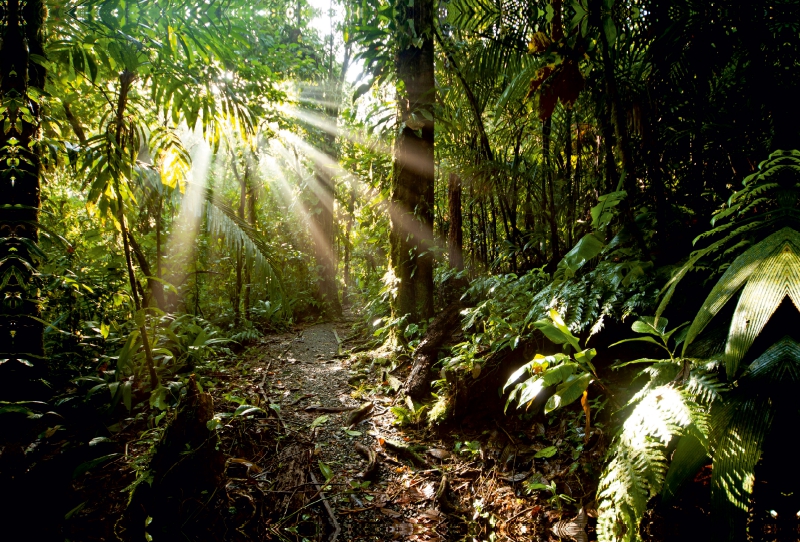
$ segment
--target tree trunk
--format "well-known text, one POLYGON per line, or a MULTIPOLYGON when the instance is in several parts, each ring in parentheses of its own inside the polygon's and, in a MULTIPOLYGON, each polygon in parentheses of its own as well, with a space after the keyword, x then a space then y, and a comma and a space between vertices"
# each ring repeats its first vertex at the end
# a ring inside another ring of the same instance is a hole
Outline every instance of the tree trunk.
MULTIPOLYGON (((245 264, 244 249, 243 247, 236 253, 236 281, 233 294, 234 327, 238 327, 241 322, 241 307, 243 280, 243 273, 245 264)), ((231 148, 231 161, 239 186, 239 205, 237 211, 238 217, 245 222, 245 216, 247 192, 247 184, 246 171, 244 177, 240 176, 236 164, 236 157, 231 148)))
POLYGON ((431 369, 438 359, 438 353, 443 344, 449 339, 461 320, 460 315, 463 305, 458 302, 454 302, 449 305, 433 320, 424 337, 415 351, 412 369, 404 385, 404 391, 414 399, 426 399, 430 391, 431 369))
POLYGON ((398 78, 404 85, 406 91, 398 93, 399 119, 403 127, 395 141, 390 217, 391 223, 390 242, 391 246, 390 263, 397 281, 397 292, 393 306, 395 316, 409 315, 412 322, 429 317, 433 314, 433 260, 431 250, 433 243, 434 131, 433 110, 435 87, 433 70, 434 51, 432 26, 433 20, 433 0, 422 0, 405 4, 400 9, 398 28, 402 28, 399 49, 395 60, 398 78), (406 34, 409 28, 415 29, 419 46, 412 43, 412 38, 406 34))
POLYGON ((566 108, 565 113, 566 125, 565 136, 566 134, 565 151, 565 175, 567 187, 567 215, 566 219, 567 235, 567 246, 571 248, 573 246, 574 212, 576 206, 574 190, 572 160, 572 108, 566 108))
MULTIPOLYGON (((251 173, 251 152, 248 150, 245 161, 245 173, 244 177, 247 188, 247 215, 246 219, 249 225, 255 230, 257 222, 256 217, 256 193, 254 184, 251 173)), ((244 270, 243 312, 246 319, 249 318, 251 306, 252 282, 252 266, 248 265, 244 270)))
POLYGON ((41 318, 39 299, 39 284, 35 276, 36 262, 34 256, 38 239, 38 224, 40 201, 41 158, 39 154, 40 108, 32 90, 44 91, 45 69, 31 60, 30 54, 43 55, 43 30, 45 9, 39 0, 9 0, 0 7, 2 22, 0 29, 0 96, 4 110, 2 114, 6 128, 0 131, 0 219, 0 279, 0 297, 4 300, 0 306, 0 355, 5 361, 0 367, 0 399, 13 401, 41 396, 47 392, 36 382, 46 376, 43 343, 43 325, 34 318, 41 318), (19 106, 28 108, 30 115, 23 115, 19 106))
MULTIPOLYGON (((126 222, 125 207, 121 189, 121 181, 124 159, 124 114, 128 101, 128 94, 132 84, 136 77, 135 72, 131 72, 126 69, 119 76, 120 83, 115 122, 115 140, 117 144, 112 151, 113 159, 116 163, 112 176, 112 182, 116 197, 116 211, 121 234, 128 275, 135 312, 138 313, 143 308, 137 289, 137 283, 133 263, 126 222)), ((140 333, 152 390, 156 389, 159 383, 155 369, 155 364, 147 331, 146 320, 143 315, 140 321, 138 314, 134 317, 137 321, 140 333)))
POLYGON ((449 214, 448 245, 448 256, 450 267, 459 271, 464 270, 463 247, 462 216, 461 201, 462 197, 461 178, 456 174, 452 172, 449 176, 448 191, 449 214))
POLYGON ((342 298, 343 305, 349 303, 350 289, 352 285, 351 268, 352 244, 351 238, 353 225, 355 221, 354 216, 354 211, 356 195, 354 183, 350 183, 347 208, 347 222, 345 234, 344 259, 344 284, 342 298))
MULTIPOLYGON (((148 288, 152 297, 156 301, 156 306, 161 310, 165 310, 165 301, 164 297, 163 284, 153 279, 152 272, 143 250, 129 230, 127 233, 130 245, 142 272, 147 277, 148 283, 148 288)), ((147 306, 149 301, 148 299, 144 299, 144 306, 147 306)))

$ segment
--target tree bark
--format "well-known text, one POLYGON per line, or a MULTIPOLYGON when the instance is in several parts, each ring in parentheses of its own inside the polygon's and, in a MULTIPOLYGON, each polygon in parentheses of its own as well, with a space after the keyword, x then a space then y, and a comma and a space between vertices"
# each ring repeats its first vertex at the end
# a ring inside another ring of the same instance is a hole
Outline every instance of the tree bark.
POLYGON ((457 301, 449 305, 443 310, 439 314, 430 325, 424 337, 415 351, 412 369, 404 385, 404 391, 414 399, 426 399, 430 391, 431 369, 438 359, 438 353, 444 343, 451 337, 461 320, 460 315, 463 305, 457 301))
MULTIPOLYGON (((339 298, 336 278, 337 270, 337 261, 335 247, 336 233, 334 219, 335 191, 336 183, 334 170, 330 165, 317 162, 315 166, 315 177, 318 189, 314 191, 318 200, 316 205, 312 206, 311 213, 316 229, 313 236, 315 261, 320 272, 318 290, 326 315, 337 317, 342 315, 342 305, 339 298)), ((325 108, 325 114, 333 128, 324 132, 322 149, 332 163, 338 161, 339 153, 336 144, 342 89, 346 72, 349 66, 350 48, 346 47, 342 69, 339 77, 335 79, 332 63, 329 68, 324 97, 325 102, 329 104, 325 108)))
MULTIPOLYGON (((153 279, 153 275, 145 254, 141 247, 129 230, 127 233, 129 242, 142 272, 146 277, 148 281, 148 287, 151 295, 156 302, 156 306, 161 310, 165 310, 166 305, 164 295, 163 284, 153 279)), ((148 300, 144 299, 144 306, 148 306, 148 300)))
MULTIPOLYGON (((116 212, 121 234, 128 275, 135 312, 138 313, 142 308, 141 300, 137 290, 137 283, 133 263, 126 222, 125 207, 121 189, 122 165, 126 158, 123 153, 124 145, 124 114, 128 101, 128 96, 132 83, 136 78, 136 74, 126 69, 119 76, 120 85, 115 120, 115 139, 117 146, 111 151, 113 159, 116 163, 112 176, 112 181, 117 201, 116 212)), ((138 326, 140 333, 152 391, 158 387, 159 381, 155 369, 155 364, 147 331, 146 321, 143 316, 138 326)))
POLYGON ((398 27, 403 28, 400 47, 395 60, 398 78, 404 86, 404 92, 398 91, 399 119, 403 126, 395 141, 390 216, 391 225, 390 240, 391 248, 390 263, 398 283, 392 310, 397 318, 408 314, 412 323, 433 315, 433 259, 431 250, 433 245, 434 167, 434 132, 433 109, 435 86, 434 80, 433 7, 432 0, 423 0, 402 5, 398 27), (418 40, 416 46, 412 41, 408 28, 413 28, 418 40))
POLYGON ((448 245, 448 256, 450 267, 459 271, 464 270, 463 245, 463 225, 461 204, 462 196, 461 178, 456 174, 452 172, 449 176, 448 191, 449 214, 448 245))

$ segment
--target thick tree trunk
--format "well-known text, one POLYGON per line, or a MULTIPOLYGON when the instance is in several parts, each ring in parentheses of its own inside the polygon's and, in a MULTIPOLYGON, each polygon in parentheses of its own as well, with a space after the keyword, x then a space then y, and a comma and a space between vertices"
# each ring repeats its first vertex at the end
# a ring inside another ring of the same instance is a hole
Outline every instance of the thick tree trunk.
MULTIPOLYGON (((323 164, 317 164, 317 170, 315 176, 317 187, 315 194, 318 200, 317 204, 312 207, 311 215, 314 223, 314 230, 312 234, 315 260, 319 271, 318 291, 323 304, 325 313, 334 316, 341 315, 341 307, 336 280, 336 260, 334 248, 335 233, 334 228, 334 199, 335 183, 333 174, 329 167, 323 164)), ((326 148, 333 149, 335 138, 325 136, 326 148)))
POLYGON ((0 357, 6 361, 0 366, 0 400, 29 399, 46 392, 35 382, 46 375, 43 346, 43 325, 34 318, 40 318, 39 287, 35 274, 37 263, 34 256, 38 240, 41 164, 38 145, 40 113, 37 97, 44 87, 46 70, 31 60, 31 54, 43 55, 43 29, 45 9, 40 1, 7 0, 0 8, 0 33, 0 96, 4 110, 1 117, 5 127, 0 133, 0 237, 3 241, 0 245, 0 300, 0 357), (30 114, 22 114, 21 107, 27 108, 30 114))
POLYGON ((390 207, 391 230, 390 237, 391 248, 390 263, 398 283, 393 310, 396 316, 410 315, 411 322, 433 315, 433 259, 431 250, 433 243, 434 128, 433 111, 435 88, 433 70, 433 0, 422 0, 417 2, 405 4, 401 9, 399 25, 406 33, 409 27, 414 28, 421 42, 414 46, 410 37, 404 35, 396 60, 397 77, 405 85, 405 91, 398 94, 399 115, 404 127, 395 140, 391 202, 390 207))
POLYGON ((146 527, 149 533, 164 533, 166 539, 176 539, 175 535, 191 528, 186 525, 186 519, 204 513, 206 519, 200 518, 195 521, 208 523, 208 516, 213 517, 219 511, 217 506, 207 506, 224 480, 225 457, 217 444, 217 435, 208 429, 207 424, 214 416, 212 396, 199 391, 195 376, 191 375, 186 385, 186 395, 182 397, 175 416, 159 441, 148 466, 152 482, 137 485, 134 491, 122 522, 129 540, 144 540, 146 527), (148 517, 152 518, 152 526, 146 521, 148 517))
POLYGON ((355 186, 351 183, 349 187, 349 191, 347 209, 347 223, 345 233, 344 260, 344 284, 342 298, 343 304, 349 304, 350 289, 352 284, 351 269, 352 243, 351 239, 353 226, 355 221, 354 216, 355 198, 356 200, 355 186))
POLYGON ((430 391, 431 369, 438 359, 438 353, 443 344, 449 339, 461 320, 460 315, 463 305, 458 302, 454 302, 441 311, 431 324, 424 337, 415 351, 412 369, 404 385, 404 391, 414 399, 426 399, 430 391))
MULTIPOLYGON (((233 296, 234 326, 237 327, 241 324, 241 308, 243 281, 243 277, 245 262, 244 248, 241 248, 236 255, 236 282, 234 288, 233 296)), ((239 205, 237 211, 238 217, 245 222, 245 216, 247 192, 247 181, 246 174, 242 178, 238 173, 238 169, 236 165, 236 157, 231 149, 231 159, 233 167, 239 186, 239 205)))
MULTIPOLYGON (((342 315, 342 305, 338 295, 337 272, 337 262, 335 246, 336 232, 334 217, 335 193, 335 170, 328 164, 317 162, 315 166, 315 177, 318 188, 314 191, 318 200, 316 205, 312 206, 311 213, 315 231, 313 235, 315 260, 320 273, 318 291, 327 315, 337 317, 342 315)), ((323 98, 328 105, 325 109, 326 116, 331 125, 331 129, 324 132, 322 149, 333 164, 338 161, 339 153, 336 144, 338 133, 338 120, 340 112, 341 94, 345 76, 349 67, 350 49, 347 45, 341 71, 338 78, 334 77, 332 61, 334 53, 330 54, 331 63, 324 91, 323 98)))

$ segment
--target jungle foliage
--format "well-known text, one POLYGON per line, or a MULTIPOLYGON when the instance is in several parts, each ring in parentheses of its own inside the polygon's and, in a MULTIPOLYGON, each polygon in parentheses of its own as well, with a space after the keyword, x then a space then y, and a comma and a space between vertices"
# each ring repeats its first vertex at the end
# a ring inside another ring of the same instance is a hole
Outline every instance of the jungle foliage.
POLYGON ((796 423, 795 389, 800 337, 793 336, 800 302, 800 139, 797 100, 800 26, 797 0, 744 1, 662 0, 415 0, 338 0, 332 3, 159 0, 8 0, 0 4, 0 417, 0 472, 12 491, 29 491, 17 472, 57 454, 45 445, 57 431, 70 432, 63 449, 90 455, 84 442, 114 436, 134 422, 159 435, 197 372, 197 385, 213 387, 220 364, 275 331, 349 310, 358 316, 360 330, 395 354, 413 354, 433 316, 455 300, 464 304, 460 329, 436 366, 434 406, 408 402, 401 423, 444 422, 453 400, 485 385, 508 415, 556 417, 568 409, 586 413, 586 440, 591 436, 589 397, 602 396, 620 408, 605 424, 616 429, 597 493, 599 540, 639 540, 641 520, 656 501, 669 503, 704 465, 713 465, 709 497, 719 540, 744 538, 755 503, 794 507, 772 465, 790 460, 775 427, 796 423), (771 493, 758 492, 754 480, 768 480, 771 493))

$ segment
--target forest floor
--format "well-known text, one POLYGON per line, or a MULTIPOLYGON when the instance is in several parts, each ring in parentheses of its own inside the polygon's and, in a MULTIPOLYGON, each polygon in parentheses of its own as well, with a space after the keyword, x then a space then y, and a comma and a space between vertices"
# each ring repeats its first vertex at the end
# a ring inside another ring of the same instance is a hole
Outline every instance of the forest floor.
POLYGON ((345 355, 353 322, 342 321, 313 325, 295 333, 272 336, 260 352, 263 368, 264 390, 271 404, 278 404, 285 431, 296 433, 313 445, 310 469, 318 481, 326 480, 327 524, 325 540, 330 540, 338 528, 338 541, 390 540, 558 540, 550 531, 555 522, 572 519, 581 501, 590 506, 594 487, 584 488, 573 457, 558 457, 566 440, 567 424, 550 427, 535 422, 525 428, 483 423, 431 430, 425 423, 410 422, 399 427, 392 405, 409 406, 394 394, 406 367, 388 373, 386 353, 379 350, 345 355), (546 486, 559 481, 555 491, 525 491, 522 481, 533 482, 546 486), (363 408, 370 409, 363 416, 359 410, 335 411, 341 409, 363 408), (369 457, 373 457, 374 469, 370 469, 369 457))
MULTIPOLYGON (((583 439, 584 415, 580 406, 558 417, 510 416, 498 421, 477 415, 448 426, 432 427, 422 418, 408 417, 410 407, 396 390, 410 369, 410 361, 399 365, 385 350, 367 350, 363 338, 353 332, 353 320, 344 320, 300 326, 289 332, 267 335, 241 354, 219 363, 213 371, 198 371, 198 381, 213 399, 220 449, 226 457, 222 481, 207 500, 180 519, 180 534, 187 540, 261 540, 354 542, 395 540, 438 541, 559 541, 553 530, 570 531, 576 541, 594 540, 594 491, 606 441, 601 428, 592 428, 591 439, 583 439), (398 407, 406 408, 404 423, 399 424, 398 407), (582 507, 584 519, 572 522, 582 507)), ((65 532, 70 539, 95 540, 131 539, 117 519, 125 513, 127 495, 134 480, 146 473, 146 459, 161 434, 148 422, 132 422, 112 439, 117 447, 116 459, 75 479, 73 486, 77 506, 65 532)))

